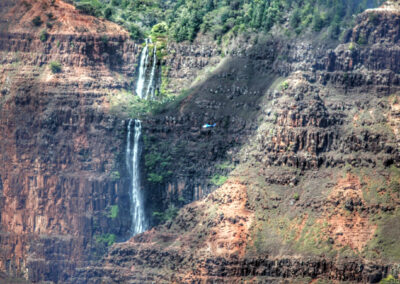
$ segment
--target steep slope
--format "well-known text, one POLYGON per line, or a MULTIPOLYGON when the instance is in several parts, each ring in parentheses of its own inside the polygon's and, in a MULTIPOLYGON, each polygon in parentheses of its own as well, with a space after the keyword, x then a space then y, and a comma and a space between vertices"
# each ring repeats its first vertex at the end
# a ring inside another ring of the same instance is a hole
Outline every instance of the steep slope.
MULTIPOLYGON (((355 27, 346 34, 343 43, 332 49, 307 41, 284 43, 278 38, 273 38, 252 48, 245 56, 253 59, 253 78, 263 73, 271 74, 269 79, 254 81, 265 86, 258 100, 246 98, 261 108, 251 139, 232 156, 237 165, 225 184, 205 199, 186 206, 174 220, 135 237, 127 242, 114 245, 101 265, 82 270, 75 281, 95 283, 101 281, 108 283, 177 282, 207 282, 230 283, 248 281, 252 283, 278 282, 285 277, 301 282, 319 278, 338 281, 377 282, 389 274, 398 275, 400 248, 395 239, 399 232, 399 204, 400 164, 398 127, 399 109, 399 72, 398 51, 400 13, 395 3, 388 3, 379 9, 369 10, 359 16, 355 27), (281 47, 282 54, 268 53, 274 61, 262 66, 265 57, 258 55, 266 46, 281 47), (288 76, 283 80, 274 78, 280 75, 288 76)), ((235 94, 234 83, 220 83, 226 91, 215 93, 223 105, 235 94)), ((200 96, 192 95, 180 105, 180 110, 194 109, 202 103, 200 96)), ((241 55, 233 55, 230 62, 241 62, 241 55)), ((175 121, 171 112, 169 120, 175 121)), ((243 70, 248 64, 241 64, 243 70)), ((218 71, 214 78, 220 78, 218 71)))

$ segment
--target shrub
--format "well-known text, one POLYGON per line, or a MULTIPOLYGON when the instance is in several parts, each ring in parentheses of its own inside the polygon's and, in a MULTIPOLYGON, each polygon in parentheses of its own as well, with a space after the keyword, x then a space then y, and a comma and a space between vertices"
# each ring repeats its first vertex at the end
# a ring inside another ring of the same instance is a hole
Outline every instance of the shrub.
POLYGON ((109 39, 108 40, 108 36, 106 35, 102 35, 101 37, 101 41, 105 44, 107 44, 109 39))
POLYGON ((43 22, 44 21, 42 21, 40 16, 35 16, 37 17, 33 18, 32 22, 34 26, 41 26, 43 22))
POLYGON ((114 181, 116 181, 120 179, 120 175, 119 171, 113 171, 111 174, 111 179, 114 181))
POLYGON ((283 82, 282 83, 280 87, 281 87, 281 90, 285 90, 289 88, 289 83, 287 81, 285 81, 283 82))
POLYGON ((156 36, 165 36, 168 30, 168 27, 166 23, 164 21, 153 26, 151 31, 152 35, 156 36))
POLYGON ((134 40, 139 40, 143 38, 144 36, 142 31, 139 26, 135 25, 136 24, 131 24, 128 29, 130 34, 130 37, 134 40))
POLYGON ((299 193, 294 193, 293 198, 296 202, 297 201, 300 199, 299 193))
POLYGON ((163 179, 163 176, 161 175, 159 175, 155 173, 148 173, 148 178, 146 179, 150 182, 155 183, 162 183, 163 179))
POLYGON ((110 211, 108 215, 108 217, 113 218, 111 219, 115 219, 118 215, 119 211, 119 209, 118 205, 112 205, 110 209, 110 211))
POLYGON ((174 204, 170 204, 168 208, 168 209, 163 212, 156 212, 158 211, 153 212, 153 217, 154 217, 159 220, 159 222, 163 223, 173 220, 177 215, 179 210, 174 204))
POLYGON ((100 9, 97 7, 96 7, 90 3, 77 3, 76 6, 77 9, 83 13, 86 14, 94 16, 99 16, 102 14, 100 9))
POLYGON ((380 284, 399 284, 400 282, 398 279, 394 278, 394 276, 392 275, 388 275, 388 276, 380 281, 380 284))
POLYGON ((107 7, 104 11, 104 16, 106 19, 110 19, 114 13, 113 9, 111 7, 107 7))
POLYGON ((314 32, 315 31, 320 31, 324 26, 324 21, 320 14, 318 13, 320 12, 318 12, 314 14, 312 22, 314 32))
POLYGON ((390 186, 389 184, 390 189, 394 192, 400 192, 400 183, 397 181, 391 181, 390 186))
POLYGON ((366 35, 360 34, 358 38, 357 42, 359 45, 363 45, 367 44, 367 40, 365 36, 366 35))
POLYGON ((101 244, 103 244, 107 246, 111 246, 114 242, 115 244, 116 236, 113 234, 103 234, 105 235, 97 236, 95 237, 96 243, 101 244))
POLYGON ((60 63, 56 61, 52 61, 51 63, 50 61, 50 68, 53 74, 60 73, 62 70, 61 65, 60 63))
POLYGON ((226 176, 215 174, 217 175, 214 175, 211 179, 211 183, 217 186, 221 186, 226 182, 228 178, 226 176))
POLYGON ((40 40, 43 42, 47 41, 48 35, 48 34, 46 30, 42 30, 40 34, 40 40))

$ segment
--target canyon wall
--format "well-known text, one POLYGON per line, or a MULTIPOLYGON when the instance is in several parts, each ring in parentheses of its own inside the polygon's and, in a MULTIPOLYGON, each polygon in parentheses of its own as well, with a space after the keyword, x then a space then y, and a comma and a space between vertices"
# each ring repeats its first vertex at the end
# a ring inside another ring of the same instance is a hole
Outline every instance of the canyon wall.
MULTIPOLYGON (((284 279, 363 282, 377 283, 389 274, 397 276, 399 272, 399 248, 394 240, 400 231, 398 206, 399 200, 400 164, 398 127, 399 119, 399 75, 396 44, 399 38, 399 14, 397 6, 388 4, 378 9, 368 10, 359 16, 353 29, 347 32, 342 43, 333 48, 303 38, 286 42, 280 37, 271 37, 251 48, 236 52, 225 62, 229 69, 219 69, 185 100, 162 123, 173 123, 175 131, 181 126, 177 117, 189 110, 202 119, 201 123, 214 121, 223 126, 223 117, 235 117, 233 125, 227 126, 228 134, 219 129, 206 132, 193 128, 193 133, 208 134, 206 150, 213 146, 217 138, 210 135, 223 136, 218 153, 228 145, 228 139, 238 130, 239 142, 222 156, 208 156, 208 160, 228 159, 234 164, 227 181, 219 188, 205 198, 184 207, 175 218, 126 242, 114 245, 100 265, 80 270, 75 279, 77 283, 105 281, 109 283, 162 281, 167 282, 267 283, 279 283, 284 279), (239 114, 247 107, 250 111, 249 121, 239 114)), ((173 131, 164 128, 165 137, 173 137, 173 131)), ((195 150, 200 140, 196 140, 187 157, 195 150)), ((201 166, 195 173, 201 173, 201 166)))
POLYGON ((118 179, 112 175, 118 169, 125 144, 125 134, 126 122, 109 114, 107 108, 109 93, 127 87, 133 74, 139 48, 129 40, 128 34, 116 25, 77 13, 73 7, 60 1, 19 1, 11 6, 11 1, 2 2, 2 26, 0 38, 1 65, 0 78, 0 107, 1 213, 1 247, 0 268, 10 275, 22 276, 34 282, 42 280, 64 282, 76 268, 100 257, 105 250, 107 238, 125 239, 129 237, 130 216, 129 209, 128 180, 124 178, 118 179), (38 15, 43 19, 42 27, 35 27, 31 20, 38 15), (62 72, 56 73, 51 71, 51 62, 59 62, 62 72), (42 30, 46 20, 53 25, 41 39, 42 30), (118 216, 110 216, 112 206, 119 206, 118 216), (46 12, 53 15, 47 20, 46 12))
POLYGON ((154 212, 161 213, 173 204, 178 207, 192 202, 164 224, 130 239, 129 179, 124 160, 128 116, 112 111, 112 96, 133 93, 142 45, 131 41, 128 34, 117 25, 79 13, 64 1, 37 1, 1 1, 0 6, 0 162, 1 221, 0 234, 0 269, 10 275, 27 279, 32 282, 46 281, 72 283, 175 281, 182 282, 201 281, 238 282, 246 280, 278 282, 283 278, 325 278, 344 281, 376 282, 389 273, 395 273, 396 256, 387 252, 398 248, 386 243, 386 236, 398 231, 385 232, 386 224, 396 223, 399 197, 395 189, 400 164, 399 145, 398 58, 399 12, 391 6, 368 11, 359 16, 355 27, 347 32, 342 43, 336 46, 318 43, 307 38, 290 39, 279 36, 260 37, 256 44, 252 36, 243 36, 233 40, 224 53, 205 36, 199 36, 194 43, 169 43, 164 61, 167 70, 163 74, 169 92, 184 94, 152 114, 142 118, 143 135, 142 177, 147 217, 153 226, 160 221, 152 217, 154 212), (61 72, 51 70, 51 62, 60 62, 61 72), (40 15, 42 24, 36 27, 31 20, 40 15), (204 123, 216 124, 216 128, 202 129, 204 123))

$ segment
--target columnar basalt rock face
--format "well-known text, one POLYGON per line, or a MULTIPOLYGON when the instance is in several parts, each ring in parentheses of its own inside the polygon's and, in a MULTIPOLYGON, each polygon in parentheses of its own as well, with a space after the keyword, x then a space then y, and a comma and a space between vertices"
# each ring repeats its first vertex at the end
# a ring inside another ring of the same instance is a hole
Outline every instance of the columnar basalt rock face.
POLYGON ((99 257, 104 251, 104 236, 115 235, 120 238, 128 238, 130 224, 128 186, 128 180, 113 178, 113 172, 118 169, 120 153, 124 151, 125 122, 108 114, 108 92, 130 86, 130 76, 134 74, 134 66, 139 48, 128 40, 128 34, 116 25, 80 14, 71 6, 61 1, 20 1, 16 3, 2 2, 2 26, 0 38, 0 106, 1 214, 1 245, 0 268, 10 275, 23 276, 31 281, 65 281, 79 267, 99 257), (45 20, 46 16, 42 9, 45 5, 47 13, 52 13, 53 28, 49 30, 45 38, 39 39, 41 28, 35 28, 31 21, 38 14, 45 20), (49 66, 52 61, 60 62, 61 73, 53 73, 49 66), (110 206, 119 206, 119 216, 110 217, 110 206), (77 32, 73 27, 82 27, 81 32, 77 32))

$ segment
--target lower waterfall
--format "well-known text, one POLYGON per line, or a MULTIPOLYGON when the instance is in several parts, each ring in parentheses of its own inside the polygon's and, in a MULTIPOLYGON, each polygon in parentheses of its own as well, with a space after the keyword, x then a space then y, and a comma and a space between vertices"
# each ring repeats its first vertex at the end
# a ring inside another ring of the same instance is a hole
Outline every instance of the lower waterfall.
POLYGON ((133 236, 142 232, 146 229, 146 225, 144 213, 144 208, 140 185, 140 156, 141 150, 140 146, 141 128, 141 121, 136 119, 130 119, 128 125, 127 137, 126 160, 126 165, 129 172, 130 178, 130 187, 131 209, 132 222, 131 227, 131 232, 133 236), (133 135, 133 143, 132 140, 132 133, 133 135), (133 126, 133 133, 132 131, 132 124, 133 126))

